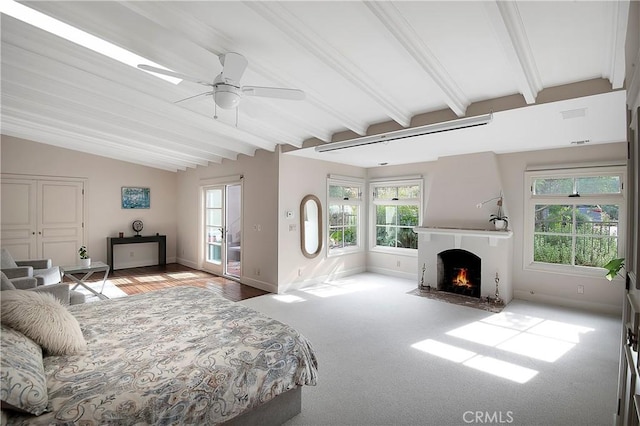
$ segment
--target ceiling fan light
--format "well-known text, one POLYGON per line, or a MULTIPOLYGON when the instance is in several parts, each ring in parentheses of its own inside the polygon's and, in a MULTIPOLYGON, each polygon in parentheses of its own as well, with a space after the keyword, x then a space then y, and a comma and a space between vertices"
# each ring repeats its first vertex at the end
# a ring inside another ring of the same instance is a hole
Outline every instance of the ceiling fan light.
POLYGON ((240 97, 238 93, 234 91, 226 90, 224 88, 220 88, 214 92, 214 100, 217 105, 221 108, 226 109, 233 109, 237 107, 240 101, 240 97))

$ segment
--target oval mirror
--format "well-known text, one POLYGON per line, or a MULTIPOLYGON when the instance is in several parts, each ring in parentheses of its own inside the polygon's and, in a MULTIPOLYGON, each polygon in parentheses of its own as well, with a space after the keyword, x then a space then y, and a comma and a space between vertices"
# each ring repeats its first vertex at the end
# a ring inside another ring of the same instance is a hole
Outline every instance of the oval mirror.
POLYGON ((300 221, 301 249, 304 256, 308 258, 314 258, 320 253, 322 246, 322 217, 320 200, 314 195, 309 194, 303 198, 300 207, 300 221))

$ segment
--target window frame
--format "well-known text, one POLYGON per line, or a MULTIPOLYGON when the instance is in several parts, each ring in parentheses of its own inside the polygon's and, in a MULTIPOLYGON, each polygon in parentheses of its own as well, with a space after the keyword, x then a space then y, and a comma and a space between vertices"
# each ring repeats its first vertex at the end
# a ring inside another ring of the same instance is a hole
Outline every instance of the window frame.
POLYGON ((364 251, 363 230, 363 226, 362 222, 363 216, 363 201, 365 182, 363 179, 347 177, 328 177, 326 189, 327 193, 326 218, 326 229, 327 235, 325 240, 327 257, 332 257, 346 255, 364 251), (331 205, 357 205, 357 244, 353 246, 336 248, 332 249, 329 241, 331 234, 331 205), (330 186, 346 186, 359 188, 359 198, 345 200, 344 198, 340 199, 330 196, 330 186))
MULTIPOLYGON (((611 204, 618 205, 617 257, 623 257, 626 249, 627 204, 626 166, 609 166, 590 166, 584 167, 525 171, 524 178, 524 196, 523 269, 527 271, 536 271, 557 273, 577 276, 598 277, 604 278, 605 269, 601 267, 547 263, 534 261, 535 215, 535 206, 541 204, 574 206, 600 204, 604 205, 611 204), (536 195, 533 190, 535 180, 543 178, 571 178, 590 177, 593 176, 620 176, 621 192, 618 194, 582 194, 578 197, 566 195, 536 195)), ((574 247, 575 237, 581 236, 573 230, 565 235, 572 238, 572 252, 574 247)))
POLYGON ((410 178, 390 178, 382 180, 371 181, 368 187, 370 199, 369 204, 369 251, 388 254, 401 255, 412 257, 418 257, 418 249, 381 246, 377 245, 377 225, 376 216, 377 210, 376 206, 379 204, 390 205, 418 205, 418 227, 423 222, 424 189, 424 179, 421 177, 416 178, 412 177, 410 178), (377 200, 375 196, 375 187, 404 186, 411 186, 414 185, 419 185, 418 199, 390 200, 377 200))

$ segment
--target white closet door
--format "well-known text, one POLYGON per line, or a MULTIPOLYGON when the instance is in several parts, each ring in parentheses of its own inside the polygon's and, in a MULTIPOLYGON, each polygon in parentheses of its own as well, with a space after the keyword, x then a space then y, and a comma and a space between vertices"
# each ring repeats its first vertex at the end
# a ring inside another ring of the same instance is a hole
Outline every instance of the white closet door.
POLYGON ((78 248, 83 244, 84 238, 83 228, 84 208, 84 180, 56 180, 8 178, 2 177, 2 203, 1 231, 2 247, 7 248, 15 259, 51 258, 54 265, 72 265, 76 263, 78 248))
POLYGON ((41 202, 37 215, 38 227, 38 253, 41 258, 51 258, 54 265, 75 265, 78 257, 77 251, 83 241, 83 183, 74 181, 38 181, 38 198, 41 202))
POLYGON ((36 220, 37 204, 37 181, 25 179, 3 179, 1 185, 1 235, 2 247, 7 249, 15 259, 32 259, 37 258, 37 224, 36 220))

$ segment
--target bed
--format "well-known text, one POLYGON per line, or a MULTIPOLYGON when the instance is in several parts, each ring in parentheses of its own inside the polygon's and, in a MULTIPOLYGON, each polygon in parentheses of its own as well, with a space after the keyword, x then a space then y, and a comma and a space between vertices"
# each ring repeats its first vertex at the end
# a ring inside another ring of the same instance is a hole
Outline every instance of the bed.
MULTIPOLYGON (((8 425, 82 424, 87 426, 100 424, 211 425, 227 422, 240 424, 263 423, 273 414, 291 416, 300 411, 300 386, 315 385, 317 378, 317 362, 310 342, 294 329, 242 305, 227 300, 210 290, 193 287, 179 287, 123 298, 71 306, 67 309, 77 319, 87 344, 87 351, 75 355, 53 356, 44 354, 43 363, 50 411, 37 416, 3 410, 8 425), (272 407, 281 401, 290 408, 272 407)), ((274 422, 279 423, 287 419, 277 418, 274 422)))

